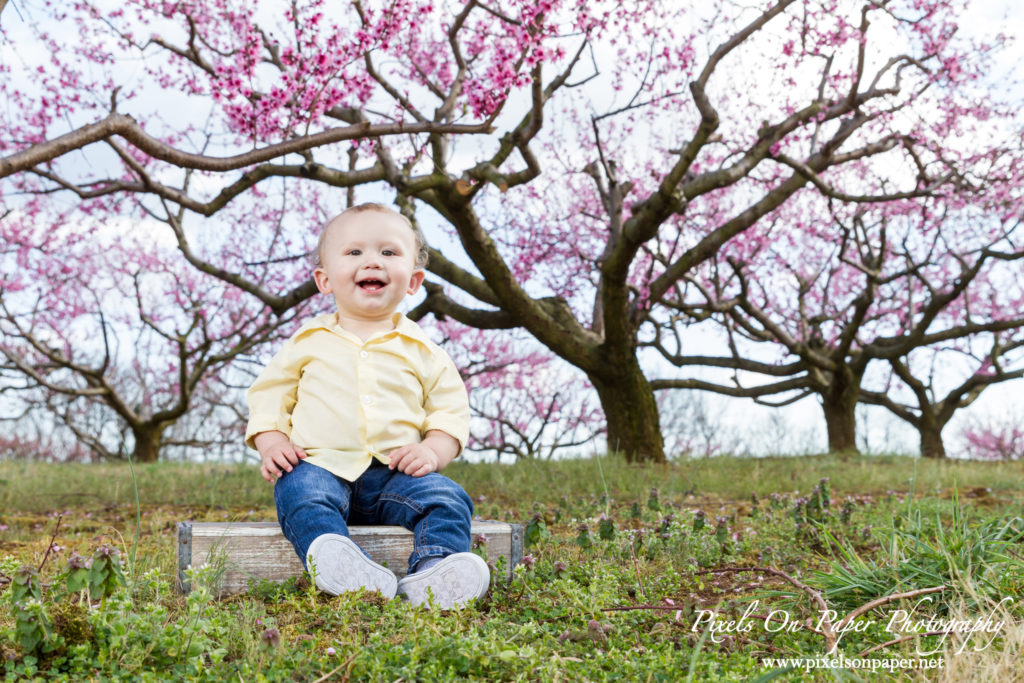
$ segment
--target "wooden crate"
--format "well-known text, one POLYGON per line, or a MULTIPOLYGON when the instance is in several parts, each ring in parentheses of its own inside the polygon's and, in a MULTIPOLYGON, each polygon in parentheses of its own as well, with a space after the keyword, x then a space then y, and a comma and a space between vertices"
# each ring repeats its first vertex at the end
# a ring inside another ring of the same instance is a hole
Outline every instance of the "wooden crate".
MULTIPOLYGON (((219 580, 219 596, 228 595, 246 591, 250 580, 282 581, 305 571, 291 544, 283 535, 277 522, 224 522, 204 523, 182 522, 178 524, 178 590, 188 593, 191 588, 185 570, 191 566, 197 567, 212 562, 223 563, 224 571, 219 580)), ((413 533, 398 526, 350 526, 350 537, 378 563, 387 566, 400 578, 406 574, 408 558, 413 548, 413 533)), ((521 561, 523 552, 523 527, 519 525, 490 521, 473 521, 471 529, 472 536, 486 535, 488 560, 495 563, 501 556, 506 559, 507 579, 511 578, 512 568, 521 561)))

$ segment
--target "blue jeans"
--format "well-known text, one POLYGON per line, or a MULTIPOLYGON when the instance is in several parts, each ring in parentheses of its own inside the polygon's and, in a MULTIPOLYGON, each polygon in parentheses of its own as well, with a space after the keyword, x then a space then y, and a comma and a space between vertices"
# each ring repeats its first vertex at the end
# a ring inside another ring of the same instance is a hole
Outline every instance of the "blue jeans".
POLYGON ((316 465, 301 461, 275 483, 274 494, 278 517, 284 536, 290 541, 305 567, 309 545, 320 535, 331 533, 349 536, 348 525, 399 525, 414 533, 414 549, 409 558, 409 573, 423 559, 470 551, 470 527, 473 510, 472 500, 457 483, 436 472, 416 478, 375 463, 354 482, 349 482, 316 465))

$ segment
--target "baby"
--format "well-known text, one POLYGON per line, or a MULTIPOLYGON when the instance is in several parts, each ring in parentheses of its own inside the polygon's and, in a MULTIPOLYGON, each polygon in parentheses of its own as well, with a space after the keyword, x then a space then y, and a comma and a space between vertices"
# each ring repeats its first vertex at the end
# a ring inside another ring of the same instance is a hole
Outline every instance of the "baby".
POLYGON ((397 310, 406 295, 416 294, 424 279, 427 250, 421 234, 400 214, 381 204, 364 204, 345 211, 327 223, 320 236, 314 278, 320 292, 332 295, 338 311, 309 320, 288 340, 255 381, 247 395, 250 413, 245 442, 259 451, 263 478, 275 483, 274 494, 280 526, 320 589, 333 595, 361 588, 378 591, 390 599, 399 593, 416 606, 433 599, 441 608, 457 607, 483 595, 490 584, 487 563, 469 551, 473 502, 460 486, 440 473, 461 451, 468 437, 469 406, 465 387, 451 359, 414 323, 397 310), (399 581, 392 571, 374 562, 349 538, 348 524, 397 524, 414 532, 414 545, 406 576, 399 581))

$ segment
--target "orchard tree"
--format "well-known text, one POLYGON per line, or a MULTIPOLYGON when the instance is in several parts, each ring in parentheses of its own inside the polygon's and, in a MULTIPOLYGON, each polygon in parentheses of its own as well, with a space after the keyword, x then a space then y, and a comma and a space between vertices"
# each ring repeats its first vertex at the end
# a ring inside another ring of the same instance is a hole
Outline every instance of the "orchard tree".
MULTIPOLYGON (((699 389, 767 401, 769 396, 776 406, 816 394, 824 411, 830 451, 856 450, 855 410, 859 401, 884 406, 919 430, 923 455, 944 458, 941 432, 957 410, 971 404, 987 386, 1022 377, 1018 353, 1024 317, 1024 289, 1018 276, 1024 255, 1020 192, 1001 190, 987 201, 973 188, 969 188, 977 207, 953 196, 934 202, 857 211, 846 220, 833 210, 835 230, 806 224, 795 234, 790 227, 801 219, 758 226, 756 247, 743 251, 728 245, 702 273, 689 277, 688 299, 680 299, 678 307, 693 319, 712 319, 727 333, 729 354, 714 356, 684 356, 679 331, 670 323, 650 342, 668 361, 680 367, 711 366, 732 371, 730 383, 694 379, 660 380, 655 387, 699 389), (974 361, 957 382, 958 366, 948 361, 953 356, 974 361), (935 208, 948 205, 961 206, 940 213, 935 208), (949 394, 938 397, 945 384, 949 394)), ((1004 176, 1007 169, 990 168, 991 175, 1004 176)))
MULTIPOLYGON (((5 39, 18 46, 19 60, 4 63, 5 127, 0 168, 3 200, 13 211, 26 193, 78 197, 94 212, 111 211, 129 195, 151 211, 158 202, 213 219, 231 206, 255 206, 286 186, 275 180, 300 179, 368 197, 391 196, 410 218, 431 229, 434 242, 425 310, 480 329, 521 329, 588 377, 606 415, 608 445, 635 460, 665 460, 657 404, 640 345, 678 313, 679 289, 726 248, 751 249, 754 226, 793 221, 792 203, 820 212, 791 225, 794 236, 807 225, 832 225, 815 196, 849 207, 942 200, 968 176, 990 183, 984 169, 1001 151, 998 138, 975 139, 968 152, 949 142, 979 123, 1017 125, 984 80, 990 54, 1001 43, 979 44, 956 35, 963 4, 953 0, 886 1, 790 0, 757 3, 595 2, 580 0, 282 2, 128 0, 115 4, 85 1, 55 8, 26 1, 35 23, 12 30, 12 13, 4 14, 5 39)), ((231 239, 257 239, 260 230, 215 220, 231 239)), ((286 277, 277 312, 308 294, 286 277)), ((241 286, 250 276, 209 260, 206 267, 241 286)))
POLYGON ((75 444, 86 447, 96 458, 132 457, 139 462, 154 462, 163 450, 175 448, 203 452, 237 441, 238 413, 230 408, 240 397, 230 383, 230 364, 269 341, 280 339, 307 306, 296 306, 280 317, 270 315, 265 305, 252 295, 195 269, 178 257, 172 242, 156 243, 137 226, 60 224, 40 232, 31 205, 4 219, 5 243, 0 259, 6 274, 0 291, 0 376, 4 381, 7 407, 69 430, 75 444))
MULTIPOLYGON (((560 453, 579 453, 584 446, 596 449, 595 439, 602 435, 603 420, 593 392, 579 372, 567 366, 523 333, 472 329, 451 320, 439 320, 436 326, 443 334, 442 343, 455 351, 453 358, 468 388, 471 415, 469 450, 495 453, 499 459, 508 454, 515 460, 547 460, 560 453)), ((420 311, 415 310, 410 314, 415 317, 420 311)))
POLYGON ((1019 352, 1024 343, 1024 339, 1007 339, 1005 334, 994 334, 984 339, 970 339, 974 346, 982 346, 983 341, 988 343, 977 353, 970 348, 922 349, 923 353, 890 360, 891 374, 881 391, 862 391, 862 400, 867 403, 883 406, 916 429, 920 437, 920 450, 923 457, 945 458, 947 453, 942 432, 958 410, 970 406, 980 397, 985 389, 995 384, 1024 377, 1024 363, 1019 352), (969 375, 957 381, 954 368, 965 360, 969 361, 969 375))

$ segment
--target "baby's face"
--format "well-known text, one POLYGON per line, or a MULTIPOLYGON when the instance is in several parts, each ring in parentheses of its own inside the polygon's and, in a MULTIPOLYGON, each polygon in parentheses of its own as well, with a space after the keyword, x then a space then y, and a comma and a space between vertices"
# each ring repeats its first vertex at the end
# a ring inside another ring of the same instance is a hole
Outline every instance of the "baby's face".
POLYGON ((415 293, 424 279, 424 271, 415 267, 415 238, 411 229, 400 217, 380 211, 366 211, 338 217, 328 225, 321 255, 322 266, 316 269, 314 277, 321 292, 333 294, 340 317, 365 322, 383 321, 390 318, 406 295, 415 293))

